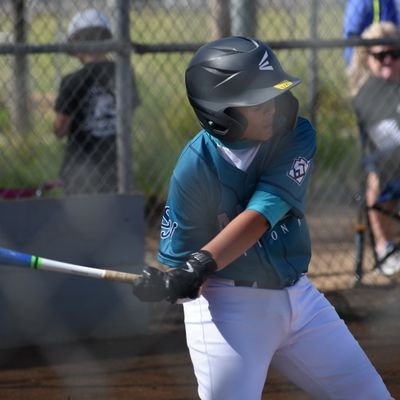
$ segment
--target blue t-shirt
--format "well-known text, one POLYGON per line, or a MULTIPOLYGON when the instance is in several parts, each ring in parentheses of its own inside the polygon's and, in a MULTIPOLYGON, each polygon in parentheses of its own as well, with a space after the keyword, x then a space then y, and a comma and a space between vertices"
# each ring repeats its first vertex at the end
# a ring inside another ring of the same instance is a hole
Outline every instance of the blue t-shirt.
MULTIPOLYGON (((281 203, 275 202, 280 207, 286 203, 291 209, 286 213, 286 207, 280 208, 284 214, 279 221, 271 221, 272 228, 262 236, 258 242, 244 254, 215 275, 229 279, 265 282, 275 282, 277 286, 284 286, 306 271, 311 257, 311 248, 307 224, 304 217, 305 200, 312 162, 316 149, 316 139, 314 129, 306 119, 299 117, 296 128, 283 135, 277 136, 261 144, 257 153, 246 171, 240 170, 224 159, 218 151, 216 144, 203 130, 189 142, 183 150, 171 178, 169 192, 162 219, 160 238, 159 261, 171 267, 178 267, 186 260, 189 254, 200 249, 214 237, 233 219, 246 208, 255 210, 268 217, 268 202, 275 197, 282 199, 281 203), (265 203, 263 202, 262 193, 265 193, 265 203)), ((271 215, 277 215, 276 209, 271 215)))

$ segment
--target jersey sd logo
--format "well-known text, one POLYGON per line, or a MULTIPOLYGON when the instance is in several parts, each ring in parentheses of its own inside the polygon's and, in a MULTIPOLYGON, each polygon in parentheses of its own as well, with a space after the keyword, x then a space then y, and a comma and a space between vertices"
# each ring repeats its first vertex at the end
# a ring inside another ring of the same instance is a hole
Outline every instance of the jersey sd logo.
POLYGON ((172 221, 170 215, 170 208, 171 207, 167 206, 164 208, 164 212, 162 218, 160 236, 163 240, 170 238, 173 234, 178 225, 177 223, 172 221))
POLYGON ((287 174, 287 175, 299 185, 301 184, 303 180, 306 175, 310 165, 310 161, 309 161, 302 157, 298 157, 294 159, 291 169, 287 174))

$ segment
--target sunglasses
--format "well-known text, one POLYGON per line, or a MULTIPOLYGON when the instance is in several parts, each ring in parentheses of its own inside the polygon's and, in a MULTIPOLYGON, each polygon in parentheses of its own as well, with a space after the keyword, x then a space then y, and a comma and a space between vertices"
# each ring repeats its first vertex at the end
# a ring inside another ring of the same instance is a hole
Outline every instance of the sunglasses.
POLYGON ((380 62, 382 62, 384 61, 386 57, 390 57, 392 60, 396 60, 400 58, 400 49, 396 49, 392 50, 388 50, 380 52, 369 52, 369 56, 370 55, 375 59, 380 62))

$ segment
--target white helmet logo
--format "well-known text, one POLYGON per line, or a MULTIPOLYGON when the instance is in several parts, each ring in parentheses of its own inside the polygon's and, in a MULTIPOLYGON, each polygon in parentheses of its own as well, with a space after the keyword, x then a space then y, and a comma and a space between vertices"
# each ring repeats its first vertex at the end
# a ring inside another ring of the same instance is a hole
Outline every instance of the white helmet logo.
POLYGON ((265 53, 261 60, 259 64, 259 69, 262 70, 274 70, 274 69, 270 63, 268 59, 268 51, 265 51, 265 53))

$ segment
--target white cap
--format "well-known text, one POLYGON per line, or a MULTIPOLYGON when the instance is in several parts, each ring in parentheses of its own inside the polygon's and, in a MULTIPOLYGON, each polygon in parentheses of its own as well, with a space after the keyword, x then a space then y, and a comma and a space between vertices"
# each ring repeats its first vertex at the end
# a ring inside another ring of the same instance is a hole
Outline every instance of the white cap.
POLYGON ((107 17, 97 10, 95 9, 87 9, 87 10, 77 13, 72 19, 68 27, 68 38, 75 34, 79 31, 87 28, 91 28, 96 27, 103 28, 111 32, 112 30, 111 25, 107 17))

